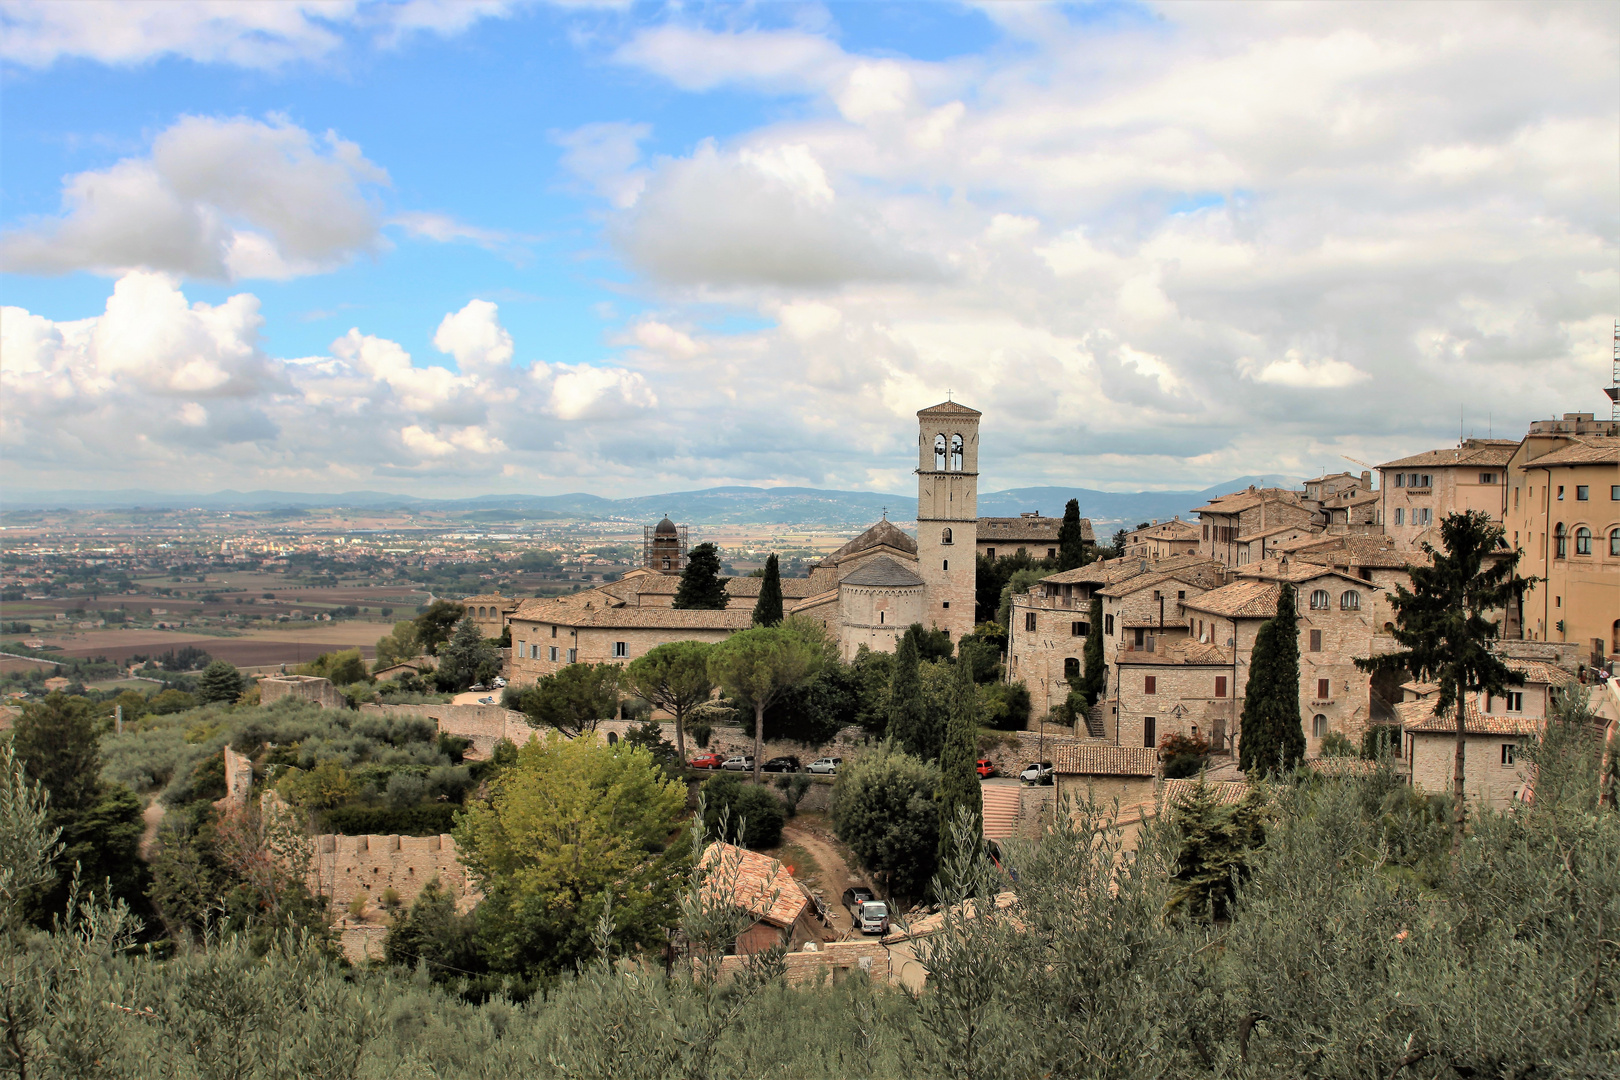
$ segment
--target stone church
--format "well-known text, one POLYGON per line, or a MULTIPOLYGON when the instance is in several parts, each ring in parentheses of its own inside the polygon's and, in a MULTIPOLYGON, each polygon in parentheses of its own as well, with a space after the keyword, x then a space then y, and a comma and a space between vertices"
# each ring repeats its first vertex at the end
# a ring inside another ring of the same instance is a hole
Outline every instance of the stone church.
MULTIPOLYGON (((980 411, 949 401, 918 411, 918 535, 916 540, 884 518, 816 564, 806 578, 783 578, 784 610, 823 621, 849 659, 861 645, 892 652, 899 636, 912 622, 947 631, 954 642, 973 630, 975 604, 979 430, 980 411)), ((750 625, 762 578, 734 578, 727 581, 728 606, 721 610, 678 610, 671 607, 687 552, 685 530, 666 519, 646 530, 644 565, 617 582, 566 596, 525 600, 510 610, 513 678, 528 682, 574 662, 627 662, 659 645, 674 640, 718 641, 750 625)))

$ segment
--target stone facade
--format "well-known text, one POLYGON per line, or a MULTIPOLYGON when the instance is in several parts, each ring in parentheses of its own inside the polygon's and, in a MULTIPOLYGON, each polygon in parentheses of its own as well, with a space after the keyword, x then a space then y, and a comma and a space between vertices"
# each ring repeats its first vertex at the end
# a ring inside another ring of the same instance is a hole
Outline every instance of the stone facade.
MULTIPOLYGON (((834 985, 858 974, 879 982, 900 981, 902 972, 891 966, 891 950, 876 938, 857 938, 848 941, 810 942, 783 957, 785 968, 783 979, 786 985, 816 987, 834 985)), ((731 955, 721 960, 721 975, 725 977, 736 975, 747 961, 743 955, 731 955)), ((923 976, 912 958, 919 970, 913 973, 920 985, 923 976)))
POLYGON ((309 888, 326 896, 335 908, 344 908, 360 893, 368 894, 373 904, 379 903, 385 889, 393 888, 402 905, 409 906, 429 880, 438 878, 442 886, 455 891, 460 909, 469 910, 482 896, 469 885, 465 869, 458 860, 453 836, 445 835, 422 837, 391 835, 361 835, 324 834, 315 838, 315 856, 310 871, 309 888))
POLYGON ((464 753, 469 760, 486 760, 502 738, 521 746, 536 734, 536 729, 529 725, 524 714, 495 705, 465 704, 366 704, 359 707, 362 713, 373 713, 392 718, 422 718, 434 722, 440 733, 469 739, 473 743, 464 753))
POLYGON ((261 696, 261 705, 267 706, 283 698, 290 697, 306 701, 324 708, 348 708, 348 701, 329 680, 319 677, 299 675, 278 675, 261 679, 258 684, 261 696))
POLYGON ((1165 523, 1156 521, 1147 527, 1127 532, 1123 556, 1157 560, 1183 555, 1197 554, 1199 547, 1199 527, 1190 522, 1183 521, 1178 517, 1165 523))
POLYGON ((1506 506, 1508 464, 1519 444, 1515 440, 1466 439, 1454 449, 1435 450, 1380 464, 1379 514, 1385 532, 1400 550, 1416 551, 1425 541, 1439 548, 1438 524, 1449 513, 1476 510, 1488 513, 1494 521, 1501 522, 1506 506))
POLYGON ((1235 679, 1229 653, 1217 646, 1184 639, 1164 642, 1156 652, 1138 651, 1118 654, 1114 665, 1115 691, 1109 703, 1110 718, 1120 747, 1156 748, 1170 734, 1203 738, 1216 750, 1229 749, 1228 736, 1237 730, 1238 710, 1234 689, 1235 679))
POLYGON ((1260 489, 1251 486, 1247 491, 1221 496, 1194 510, 1200 517, 1198 554, 1228 566, 1240 565, 1251 560, 1250 546, 1256 536, 1283 526, 1305 527, 1318 523, 1317 511, 1297 492, 1284 489, 1260 489))
POLYGON ((495 593, 472 596, 459 601, 466 609, 466 615, 472 619, 486 638, 499 638, 503 632, 506 613, 516 605, 515 599, 495 593))
MULTIPOLYGON (((1062 519, 1042 516, 1035 511, 1022 513, 1017 517, 982 517, 977 520, 976 554, 993 559, 1025 554, 1036 560, 1057 557, 1062 519)), ((1080 518, 1082 544, 1087 548, 1095 548, 1095 535, 1090 519, 1080 518)))
POLYGON ((955 642, 973 631, 976 583, 978 457, 980 412, 950 401, 918 411, 919 431, 917 573, 925 583, 926 616, 923 624, 948 631, 955 642))

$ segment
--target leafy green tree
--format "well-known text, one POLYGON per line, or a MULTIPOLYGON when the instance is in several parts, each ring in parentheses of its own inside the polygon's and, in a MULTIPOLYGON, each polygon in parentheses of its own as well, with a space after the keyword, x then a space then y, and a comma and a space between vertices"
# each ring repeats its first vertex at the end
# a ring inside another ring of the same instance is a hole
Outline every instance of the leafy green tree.
POLYGON ((672 608, 722 610, 727 607, 728 599, 723 580, 720 576, 721 562, 716 544, 705 542, 691 549, 672 603, 672 608))
POLYGON ((1107 671, 1103 643, 1103 605, 1100 597, 1092 597, 1088 615, 1088 631, 1083 651, 1083 671, 1081 688, 1087 708, 1093 706, 1105 692, 1107 671))
POLYGON ((416 645, 428 655, 437 655, 439 646, 450 639, 455 627, 466 616, 466 609, 464 605, 444 600, 436 600, 417 616, 414 621, 416 645))
MULTIPOLYGON (((1128 540, 1129 532, 1124 529, 1120 529, 1114 534, 1110 548, 1106 555, 1107 558, 1118 558, 1124 555, 1128 540)), ((1148 523, 1141 523, 1145 526, 1148 523)))
POLYGON ((543 677, 517 695, 517 705, 536 726, 547 725, 571 737, 595 731, 600 720, 611 718, 616 712, 623 669, 619 665, 577 663, 566 665, 552 675, 543 677))
POLYGON ((889 718, 890 688, 896 657, 894 653, 874 651, 864 644, 857 647, 856 655, 848 666, 857 697, 854 722, 870 735, 881 737, 887 729, 889 718))
MULTIPOLYGON (((145 908, 144 893, 149 871, 136 855, 144 827, 142 802, 122 784, 105 784, 100 778, 101 762, 96 724, 91 704, 82 697, 69 697, 58 692, 37 703, 26 703, 14 726, 12 748, 31 781, 40 785, 49 796, 47 826, 60 831, 62 867, 79 866, 78 876, 86 888, 98 888, 109 882, 115 896, 145 908)), ((59 874, 51 886, 34 891, 27 903, 34 922, 43 925, 66 910, 73 878, 59 874)))
POLYGON ((1014 731, 1027 729, 1032 707, 1031 697, 1026 684, 1020 681, 1011 683, 999 682, 987 684, 979 688, 981 700, 980 709, 985 725, 996 729, 1014 731))
POLYGON ((49 824, 49 793, 40 782, 29 777, 24 762, 17 758, 11 745, 0 743, 0 933, 13 933, 22 910, 22 900, 33 891, 51 885, 56 875, 54 863, 61 851, 60 828, 49 824))
POLYGON ((811 679, 826 662, 826 651, 822 644, 811 640, 790 622, 773 627, 755 627, 739 632, 713 646, 709 660, 710 677, 732 698, 745 708, 752 708, 755 717, 754 778, 757 785, 761 774, 765 710, 787 692, 811 679))
POLYGON ((233 703, 241 696, 244 688, 244 679, 238 670, 226 660, 215 660, 209 664, 198 681, 198 695, 204 703, 220 702, 233 703))
POLYGON ((517 750, 517 761, 491 781, 489 798, 474 802, 462 817, 455 833, 462 856, 485 895, 478 918, 486 952, 493 970, 525 975, 565 972, 591 952, 591 933, 611 902, 615 941, 622 949, 661 945, 677 917, 675 892, 685 850, 665 848, 685 812, 685 786, 668 778, 643 748, 610 748, 592 739, 566 739, 554 733, 517 750))
POLYGON ((1284 581, 1280 584, 1276 615, 1261 625, 1253 648, 1242 713, 1240 735, 1240 769, 1256 777, 1287 772, 1297 765, 1306 751, 1300 708, 1299 650, 1294 586, 1284 581))
POLYGON ((1013 597, 1027 592, 1030 588, 1047 575, 1046 569, 1019 569, 1010 575, 1002 590, 996 614, 996 621, 1003 627, 1009 627, 1013 597))
POLYGON ((937 860, 942 866, 955 852, 953 826, 963 809, 970 815, 976 836, 982 832, 982 798, 981 781, 976 769, 977 759, 976 737, 980 719, 980 701, 978 689, 966 664, 959 663, 951 667, 953 681, 948 723, 940 756, 940 785, 937 792, 939 819, 939 832, 937 860))
POLYGON ((297 673, 325 678, 339 687, 370 680, 360 649, 353 649, 322 653, 309 663, 298 668, 297 673))
POLYGON ((421 647, 417 635, 417 624, 413 621, 406 620, 395 623, 393 630, 379 639, 376 646, 376 658, 374 669, 379 670, 415 658, 418 654, 421 647))
POLYGON ((627 689, 674 716, 677 752, 683 764, 687 759, 685 744, 686 719, 692 710, 711 699, 715 685, 708 672, 709 644, 691 641, 675 641, 659 645, 631 662, 624 670, 623 683, 627 689))
POLYGON ((956 648, 959 660, 968 664, 975 682, 982 684, 992 683, 999 679, 1001 672, 1001 662, 1006 649, 1007 633, 1005 628, 994 622, 986 622, 978 625, 973 632, 963 637, 956 648))
POLYGON ((1521 549, 1506 550, 1503 529, 1481 510, 1448 514, 1441 524, 1442 552, 1424 543, 1432 565, 1410 567, 1411 591, 1398 584, 1390 601, 1397 618, 1392 632, 1402 651, 1356 660, 1359 669, 1372 673, 1405 671, 1439 686, 1433 712, 1438 716, 1454 709, 1456 722, 1453 789, 1456 843, 1460 843, 1466 815, 1464 770, 1466 701, 1471 694, 1504 695, 1508 686, 1523 685, 1524 675, 1511 669, 1490 649, 1500 627, 1488 617, 1516 605, 1536 579, 1516 575, 1521 549))
POLYGON ((803 683, 784 692, 764 713, 764 733, 767 740, 785 740, 818 746, 833 739, 840 729, 857 722, 861 704, 862 684, 855 669, 833 658, 825 661, 818 672, 803 683))
POLYGON ((488 640, 484 638, 476 623, 469 617, 458 623, 452 637, 438 648, 439 665, 435 676, 441 689, 453 692, 462 691, 475 684, 491 682, 500 672, 501 658, 498 649, 488 640))
POLYGON ((168 715, 196 708, 200 703, 194 695, 175 688, 167 688, 154 695, 148 703, 149 712, 158 715, 168 715))
POLYGON ((406 913, 392 921, 383 943, 385 960, 411 968, 424 967, 435 982, 452 982, 470 973, 481 974, 485 966, 479 943, 476 914, 458 914, 455 895, 434 876, 421 890, 406 913))
POLYGON ((886 736, 903 750, 919 755, 926 742, 925 730, 927 718, 920 677, 920 662, 916 638, 908 632, 899 640, 895 653, 888 697, 886 736))
POLYGON ((1058 558, 1058 571, 1064 571, 1077 568, 1086 564, 1088 560, 1077 499, 1070 499, 1066 504, 1062 522, 1059 529, 1058 538, 1059 551, 1058 558))
POLYGON ((753 624, 757 626, 774 626, 781 622, 784 616, 784 608, 778 560, 777 554, 773 553, 767 557, 760 593, 753 614, 753 624))
POLYGON ((838 837, 849 846, 864 869, 883 882, 889 895, 916 898, 925 894, 936 867, 939 815, 935 794, 940 784, 940 768, 906 753, 891 741, 885 741, 844 764, 834 785, 832 818, 838 837))
POLYGON ((736 773, 718 773, 703 784, 705 810, 703 823, 708 835, 755 850, 774 848, 780 843, 786 815, 782 801, 765 786, 745 783, 736 773))

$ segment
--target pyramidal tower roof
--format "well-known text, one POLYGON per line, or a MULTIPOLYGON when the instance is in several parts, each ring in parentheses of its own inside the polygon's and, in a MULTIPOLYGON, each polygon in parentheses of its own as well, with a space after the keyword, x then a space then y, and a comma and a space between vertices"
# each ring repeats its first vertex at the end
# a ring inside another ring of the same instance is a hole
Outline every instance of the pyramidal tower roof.
POLYGON ((929 407, 919 410, 916 416, 923 417, 949 416, 964 417, 980 417, 982 412, 949 400, 929 407))
POLYGON ((916 541, 885 518, 846 543, 821 562, 825 566, 835 565, 842 559, 883 545, 911 554, 917 553, 916 541))

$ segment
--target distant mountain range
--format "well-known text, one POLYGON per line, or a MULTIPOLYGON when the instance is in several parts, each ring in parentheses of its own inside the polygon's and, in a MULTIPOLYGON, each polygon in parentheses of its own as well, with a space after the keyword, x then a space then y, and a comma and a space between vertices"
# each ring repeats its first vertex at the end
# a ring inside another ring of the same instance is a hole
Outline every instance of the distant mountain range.
MULTIPOLYGON (((840 527, 865 526, 886 512, 897 521, 910 521, 915 512, 915 496, 795 487, 765 488, 732 486, 616 499, 582 493, 548 496, 499 494, 459 499, 435 499, 368 491, 321 494, 270 491, 175 494, 141 490, 33 492, 10 490, 0 496, 0 511, 47 510, 180 510, 193 508, 216 511, 279 512, 340 508, 446 513, 471 524, 615 520, 651 524, 664 516, 697 526, 756 524, 840 527)), ((1255 486, 1298 486, 1299 479, 1268 475, 1240 477, 1202 490, 1122 493, 1063 487, 1032 487, 980 494, 979 514, 1008 517, 1035 510, 1044 516, 1061 516, 1068 499, 1078 499, 1082 516, 1091 518, 1101 534, 1104 527, 1182 516, 1217 495, 1255 486)))

